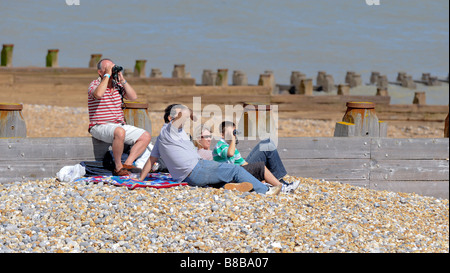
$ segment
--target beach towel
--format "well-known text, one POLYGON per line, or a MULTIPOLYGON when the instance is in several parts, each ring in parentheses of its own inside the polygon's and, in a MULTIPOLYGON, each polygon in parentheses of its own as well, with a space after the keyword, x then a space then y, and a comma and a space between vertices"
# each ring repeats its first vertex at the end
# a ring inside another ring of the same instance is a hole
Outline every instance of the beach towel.
POLYGON ((177 186, 185 186, 188 184, 185 182, 178 182, 173 179, 169 173, 149 173, 146 178, 142 181, 126 176, 97 176, 85 177, 75 180, 75 182, 94 183, 99 183, 101 182, 116 186, 124 186, 130 189, 143 188, 147 187, 156 188, 167 188, 177 186))

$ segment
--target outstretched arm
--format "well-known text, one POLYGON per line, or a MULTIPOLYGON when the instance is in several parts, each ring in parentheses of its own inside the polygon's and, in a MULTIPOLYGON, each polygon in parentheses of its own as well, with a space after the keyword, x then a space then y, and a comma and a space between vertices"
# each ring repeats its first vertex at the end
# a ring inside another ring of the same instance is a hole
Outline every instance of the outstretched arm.
POLYGON ((157 157, 150 156, 150 157, 147 161, 142 170, 141 173, 139 180, 143 181, 146 177, 149 172, 150 172, 152 167, 154 164, 158 159, 157 157))

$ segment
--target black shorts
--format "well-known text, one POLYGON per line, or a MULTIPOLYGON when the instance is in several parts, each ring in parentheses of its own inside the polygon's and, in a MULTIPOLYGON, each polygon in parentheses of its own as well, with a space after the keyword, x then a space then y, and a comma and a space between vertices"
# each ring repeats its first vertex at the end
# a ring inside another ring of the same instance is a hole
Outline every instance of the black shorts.
POLYGON ((261 181, 265 180, 264 176, 265 170, 265 166, 264 162, 256 162, 252 163, 248 163, 247 165, 242 166, 245 170, 251 174, 257 179, 260 181, 261 181))

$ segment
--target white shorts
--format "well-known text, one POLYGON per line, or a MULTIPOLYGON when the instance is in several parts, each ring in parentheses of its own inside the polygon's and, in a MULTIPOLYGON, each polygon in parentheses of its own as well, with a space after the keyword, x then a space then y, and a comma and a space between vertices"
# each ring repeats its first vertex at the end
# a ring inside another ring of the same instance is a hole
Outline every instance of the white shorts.
POLYGON ((142 134, 146 132, 145 130, 131 125, 125 125, 113 123, 106 124, 101 124, 93 126, 90 130, 91 135, 95 138, 104 142, 108 143, 112 143, 114 138, 114 132, 117 127, 122 127, 125 131, 125 138, 124 143, 128 145, 134 145, 136 141, 140 138, 142 134))

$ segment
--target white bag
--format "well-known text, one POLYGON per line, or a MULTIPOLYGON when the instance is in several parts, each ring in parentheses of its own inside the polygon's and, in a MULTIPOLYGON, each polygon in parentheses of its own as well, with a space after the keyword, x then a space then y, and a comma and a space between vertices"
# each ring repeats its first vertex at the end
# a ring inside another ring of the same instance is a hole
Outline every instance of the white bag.
POLYGON ((64 167, 56 174, 58 179, 59 180, 63 182, 72 182, 79 178, 83 177, 86 173, 85 169, 81 164, 77 164, 73 166, 66 166, 64 167))
POLYGON ((148 147, 145 150, 134 162, 136 167, 142 169, 149 158, 152 150, 154 146, 153 145, 152 143, 149 143, 148 147))

